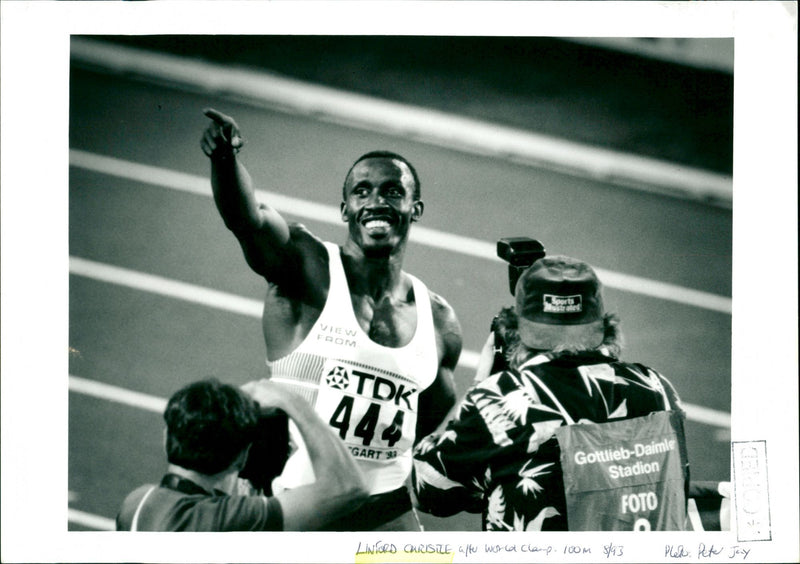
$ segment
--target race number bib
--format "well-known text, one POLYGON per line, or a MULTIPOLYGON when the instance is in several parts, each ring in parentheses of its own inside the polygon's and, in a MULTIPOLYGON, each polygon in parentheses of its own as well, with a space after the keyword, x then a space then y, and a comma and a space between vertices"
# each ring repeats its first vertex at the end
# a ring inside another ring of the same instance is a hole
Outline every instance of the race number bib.
POLYGON ((674 411, 664 411, 637 418, 600 424, 579 424, 561 427, 556 430, 556 437, 560 445, 569 531, 612 531, 685 530, 686 510, 683 469, 687 459, 684 439, 682 414, 674 411))
POLYGON ((397 375, 338 360, 327 360, 324 366, 315 408, 317 412, 343 440, 355 458, 383 462, 391 461, 411 447, 415 430, 418 392, 416 385, 397 375))

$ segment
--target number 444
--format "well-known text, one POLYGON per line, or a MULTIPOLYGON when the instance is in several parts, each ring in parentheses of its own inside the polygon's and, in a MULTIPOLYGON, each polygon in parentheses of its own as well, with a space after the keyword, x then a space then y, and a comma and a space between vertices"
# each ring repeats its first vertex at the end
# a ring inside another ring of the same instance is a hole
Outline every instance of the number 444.
MULTIPOLYGON (((354 427, 353 436, 362 439, 363 446, 370 446, 375 435, 375 431, 380 417, 381 404, 371 402, 365 413, 354 427)), ((337 430, 342 439, 347 439, 348 430, 350 429, 353 411, 354 397, 344 396, 330 418, 329 425, 337 430)), ((398 409, 390 425, 384 429, 380 436, 381 440, 386 442, 386 446, 393 447, 402 436, 404 416, 404 410, 398 409)))

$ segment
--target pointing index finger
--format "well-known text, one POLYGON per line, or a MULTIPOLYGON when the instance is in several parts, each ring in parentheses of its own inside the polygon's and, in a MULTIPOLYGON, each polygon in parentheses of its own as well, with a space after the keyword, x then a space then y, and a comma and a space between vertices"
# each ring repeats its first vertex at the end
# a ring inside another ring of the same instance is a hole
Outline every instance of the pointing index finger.
POLYGON ((204 115, 212 120, 220 126, 224 126, 232 121, 230 117, 212 108, 207 108, 203 110, 204 115))

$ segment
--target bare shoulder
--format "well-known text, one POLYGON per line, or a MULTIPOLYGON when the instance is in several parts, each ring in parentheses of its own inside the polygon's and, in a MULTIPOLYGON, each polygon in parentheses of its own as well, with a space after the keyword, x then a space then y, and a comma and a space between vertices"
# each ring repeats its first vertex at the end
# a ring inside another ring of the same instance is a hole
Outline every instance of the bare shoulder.
POLYGON ((294 250, 295 258, 302 264, 296 265, 302 271, 313 276, 318 276, 322 272, 327 272, 328 259, 329 259, 323 240, 311 232, 302 223, 289 223, 290 241, 290 245, 294 250))
POLYGON ((454 368, 460 355, 462 347, 462 330, 455 312, 451 305, 441 296, 429 290, 430 297, 435 330, 442 346, 442 364, 450 368, 454 368))
POLYGON ((313 252, 324 253, 325 250, 323 241, 309 230, 307 228, 304 224, 296 222, 292 222, 288 224, 290 237, 290 241, 295 245, 303 249, 307 249, 313 252))
POLYGON ((273 248, 272 252, 279 253, 281 268, 271 271, 271 275, 267 277, 268 281, 280 287, 286 296, 305 302, 323 303, 326 296, 329 282, 328 269, 329 257, 323 241, 307 229, 302 223, 289 223, 289 244, 281 251, 273 248))
POLYGON ((435 325, 439 330, 456 331, 460 336, 461 332, 461 328, 454 310, 450 304, 441 296, 429 290, 429 293, 435 325))
POLYGON ((304 225, 297 223, 287 224, 289 237, 285 240, 276 240, 274 231, 267 228, 261 229, 251 229, 234 231, 241 246, 248 264, 252 270, 267 279, 270 283, 291 288, 304 284, 305 280, 314 275, 318 264, 327 265, 327 255, 322 241, 308 230, 304 225))

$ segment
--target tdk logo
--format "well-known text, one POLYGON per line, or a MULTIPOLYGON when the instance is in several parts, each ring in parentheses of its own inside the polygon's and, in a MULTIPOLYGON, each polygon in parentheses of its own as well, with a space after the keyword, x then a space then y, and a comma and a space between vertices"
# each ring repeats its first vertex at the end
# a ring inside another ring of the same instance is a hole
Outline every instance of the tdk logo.
POLYGON ((415 411, 416 406, 410 402, 417 392, 417 388, 407 388, 405 383, 399 383, 395 380, 351 368, 349 374, 347 368, 337 364, 326 374, 326 384, 331 387, 374 400, 394 403, 400 407, 402 401, 410 411, 415 411))
POLYGON ((582 295, 563 296, 547 294, 543 294, 543 312, 548 313, 571 313, 582 312, 582 295))
POLYGON ((342 366, 336 366, 326 375, 326 382, 328 386, 342 390, 348 389, 349 381, 349 376, 347 370, 342 366))

